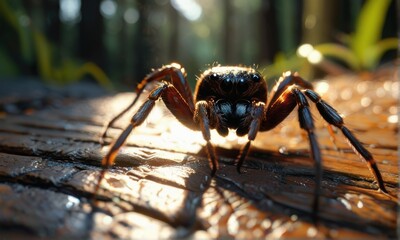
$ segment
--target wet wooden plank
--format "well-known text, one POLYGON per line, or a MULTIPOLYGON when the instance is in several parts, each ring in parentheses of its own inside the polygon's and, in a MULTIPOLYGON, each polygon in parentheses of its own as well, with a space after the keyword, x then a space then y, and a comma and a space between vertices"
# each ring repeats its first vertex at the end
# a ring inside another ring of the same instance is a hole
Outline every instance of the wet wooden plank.
MULTIPOLYGON (((32 100, 46 96, 57 98, 57 104, 52 104, 51 99, 44 105, 24 106, 24 111, 18 111, 18 97, 0 100, 0 104, 12 106, 13 111, 6 113, 4 107, 0 120, 0 235, 7 237, 34 238, 38 237, 53 238, 174 238, 180 237, 209 238, 233 237, 242 238, 319 237, 352 238, 395 238, 397 233, 397 200, 389 198, 377 192, 375 183, 365 163, 352 153, 341 135, 337 134, 336 143, 340 150, 335 149, 322 122, 315 112, 323 156, 324 174, 319 225, 315 226, 311 221, 310 205, 315 185, 313 164, 309 158, 306 137, 299 129, 295 115, 278 128, 258 136, 244 165, 244 174, 238 174, 233 163, 244 140, 233 137, 222 138, 213 133, 213 138, 220 160, 220 168, 215 178, 211 178, 201 134, 185 129, 167 111, 160 102, 145 124, 134 131, 118 157, 116 165, 108 173, 94 204, 92 195, 100 169, 100 161, 110 146, 102 147, 98 142, 104 124, 129 103, 133 97, 133 93, 122 93, 111 96, 96 94, 86 98, 68 95, 57 89, 57 95, 47 95, 55 90, 45 88, 42 94, 31 96, 32 100)), ((323 81, 316 84, 326 100, 346 116, 345 121, 374 155, 391 195, 398 194, 397 134, 398 130, 397 115, 398 83, 389 77, 372 81, 362 81, 350 75, 331 80, 327 86, 323 81), (349 82, 353 86, 349 92, 349 82)), ((129 121, 130 113, 112 128, 106 142, 111 143, 129 121)), ((12 95, 21 96, 17 88, 12 95)))

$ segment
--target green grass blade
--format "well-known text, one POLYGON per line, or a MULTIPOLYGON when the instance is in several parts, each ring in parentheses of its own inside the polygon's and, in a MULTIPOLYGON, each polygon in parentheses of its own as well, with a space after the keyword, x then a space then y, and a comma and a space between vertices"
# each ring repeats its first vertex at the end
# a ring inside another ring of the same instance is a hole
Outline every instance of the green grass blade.
POLYGON ((335 58, 343 62, 348 65, 351 69, 358 71, 361 69, 360 63, 356 55, 350 49, 343 46, 339 44, 331 43, 327 43, 323 44, 320 44, 316 46, 314 46, 314 49, 318 51, 325 57, 330 57, 335 58))
POLYGON ((353 35, 350 47, 354 52, 359 60, 361 61, 361 64, 364 68, 365 62, 371 62, 367 58, 365 49, 368 49, 378 41, 381 37, 382 30, 386 15, 387 10, 390 4, 391 0, 368 0, 364 5, 358 17, 356 25, 356 29, 353 35))
POLYGON ((382 57, 384 53, 390 50, 393 50, 398 48, 399 44, 399 39, 397 38, 389 38, 378 41, 375 45, 374 45, 369 48, 366 52, 365 65, 366 68, 371 70, 376 67, 379 63, 379 61, 382 57))

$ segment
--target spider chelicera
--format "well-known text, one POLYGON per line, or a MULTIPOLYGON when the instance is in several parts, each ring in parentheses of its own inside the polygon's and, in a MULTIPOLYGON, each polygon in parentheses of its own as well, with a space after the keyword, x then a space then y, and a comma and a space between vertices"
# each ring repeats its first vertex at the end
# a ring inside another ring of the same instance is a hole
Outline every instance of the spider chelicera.
POLYGON ((215 66, 205 71, 199 78, 193 96, 186 78, 185 70, 178 63, 173 63, 155 70, 144 78, 136 90, 136 96, 131 104, 109 122, 103 134, 102 139, 106 136, 107 130, 118 119, 136 104, 147 85, 152 82, 161 82, 150 93, 147 99, 140 107, 127 126, 113 144, 102 161, 103 169, 99 177, 96 193, 108 168, 113 164, 119 150, 133 129, 143 123, 153 108, 157 100, 161 98, 171 113, 185 126, 193 130, 201 131, 206 144, 206 148, 212 176, 214 176, 218 166, 218 158, 213 146, 210 142, 211 138, 210 130, 215 129, 221 136, 226 136, 230 129, 236 130, 238 136, 247 135, 248 140, 241 150, 237 160, 237 170, 239 171, 253 141, 258 132, 271 130, 280 123, 297 107, 300 128, 307 132, 310 147, 311 157, 314 161, 316 172, 316 183, 312 207, 313 213, 318 214, 319 199, 322 175, 321 153, 314 130, 314 124, 309 105, 309 101, 315 104, 320 114, 330 126, 332 125, 340 129, 355 152, 365 160, 378 185, 380 192, 388 194, 381 175, 372 155, 351 132, 344 124, 342 117, 313 90, 312 84, 302 79, 298 74, 284 73, 268 95, 267 85, 260 73, 253 68, 234 66, 215 66))

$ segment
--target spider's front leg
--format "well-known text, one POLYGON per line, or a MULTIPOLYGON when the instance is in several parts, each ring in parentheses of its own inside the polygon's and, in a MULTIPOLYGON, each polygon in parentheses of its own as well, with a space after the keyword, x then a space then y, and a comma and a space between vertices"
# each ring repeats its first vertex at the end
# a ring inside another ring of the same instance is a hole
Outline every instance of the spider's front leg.
POLYGON ((143 103, 137 112, 132 118, 130 123, 123 131, 112 145, 110 149, 103 159, 101 163, 103 168, 99 177, 95 192, 96 195, 107 170, 114 162, 119 150, 123 145, 129 135, 133 129, 143 123, 153 108, 156 100, 158 100, 165 90, 166 90, 169 85, 165 84, 153 90, 148 96, 148 100, 143 103))
MULTIPOLYGON (((261 126, 259 131, 267 131, 277 126, 281 122, 293 111, 296 106, 298 107, 298 116, 300 128, 306 131, 308 138, 310 147, 311 157, 313 160, 315 165, 316 185, 314 191, 314 196, 312 206, 313 220, 316 221, 319 207, 319 199, 321 187, 322 175, 322 161, 320 148, 315 133, 315 128, 309 105, 306 96, 301 92, 302 87, 297 84, 301 84, 306 87, 305 81, 304 84, 298 82, 295 84, 289 81, 283 87, 282 91, 278 91, 274 94, 279 94, 279 96, 273 96, 271 102, 270 102, 265 115, 266 117, 261 126)), ((299 76, 290 76, 297 80, 299 80, 299 76)))
MULTIPOLYGON (((96 195, 107 170, 114 162, 119 150, 123 145, 133 129, 143 123, 153 108, 157 100, 161 98, 167 107, 176 118, 183 124, 190 129, 197 130, 197 125, 193 122, 194 107, 192 95, 183 70, 178 64, 171 64, 155 71, 147 76, 138 86, 137 95, 132 103, 124 110, 119 114, 108 124, 107 128, 111 126, 113 122, 119 118, 124 114, 136 103, 139 96, 145 87, 149 82, 165 80, 162 84, 152 91, 150 93, 147 100, 142 104, 136 113, 132 118, 130 123, 123 131, 117 139, 112 145, 109 151, 103 159, 102 162, 103 169, 99 177, 95 192, 96 195)), ((106 132, 102 135, 105 136, 106 132)))
POLYGON ((269 104, 267 109, 263 102, 252 102, 251 122, 247 133, 248 137, 248 141, 241 150, 239 155, 237 159, 237 170, 240 174, 240 170, 246 156, 250 148, 251 143, 255 138, 259 130, 260 131, 266 131, 270 130, 275 127, 287 117, 293 110, 296 105, 296 101, 292 100, 293 101, 285 101, 282 99, 286 99, 287 92, 285 92, 289 86, 295 84, 303 88, 312 88, 311 83, 307 82, 302 79, 296 74, 292 74, 288 72, 283 75, 275 85, 270 94, 269 104))
POLYGON ((104 140, 107 135, 107 131, 113 124, 133 107, 137 102, 147 85, 153 82, 159 82, 163 80, 170 82, 176 89, 183 98, 188 106, 193 112, 194 108, 194 105, 192 93, 189 85, 186 79, 186 75, 185 71, 183 67, 176 63, 172 63, 153 71, 144 78, 138 85, 135 91, 136 95, 132 102, 122 111, 111 120, 107 124, 100 139, 100 142, 103 146, 104 140))
POLYGON ((211 100, 209 101, 197 101, 195 108, 194 116, 193 118, 195 122, 199 127, 202 132, 203 137, 206 142, 206 145, 209 163, 211 170, 211 176, 214 176, 218 167, 218 160, 216 155, 215 150, 210 141, 211 139, 211 135, 210 128, 215 126, 217 123, 217 118, 215 114, 213 106, 214 102, 211 100))
POLYGON ((256 137, 257 134, 260 128, 262 122, 264 118, 264 113, 265 104, 262 102, 253 102, 252 105, 251 110, 252 108, 251 115, 250 113, 252 119, 251 120, 248 131, 247 136, 248 136, 248 140, 241 150, 237 159, 237 163, 236 168, 238 173, 241 173, 241 170, 240 170, 246 156, 249 151, 251 143, 256 137))

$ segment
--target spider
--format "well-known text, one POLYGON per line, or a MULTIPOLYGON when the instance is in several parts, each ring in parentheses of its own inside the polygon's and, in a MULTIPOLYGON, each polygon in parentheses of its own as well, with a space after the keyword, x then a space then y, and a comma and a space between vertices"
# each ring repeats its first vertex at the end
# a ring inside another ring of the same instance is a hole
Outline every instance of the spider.
POLYGON ((320 148, 314 130, 314 124, 309 105, 309 101, 316 105, 319 113, 327 123, 329 127, 334 126, 342 131, 355 153, 365 160, 370 171, 373 175, 381 192, 388 194, 381 175, 372 155, 351 132, 345 125, 342 118, 335 109, 323 100, 313 89, 312 84, 304 80, 296 73, 285 72, 268 95, 267 84, 259 72, 252 68, 239 66, 215 66, 205 70, 198 79, 193 96, 186 78, 185 69, 176 63, 172 63, 155 70, 146 76, 137 87, 136 96, 130 105, 111 120, 106 127, 101 139, 106 137, 107 131, 113 124, 119 118, 135 105, 147 85, 152 82, 159 82, 160 84, 150 92, 146 100, 132 117, 131 121, 112 145, 102 161, 103 170, 100 175, 95 192, 97 192, 107 170, 114 162, 119 150, 133 129, 143 123, 153 108, 157 100, 162 99, 169 110, 183 125, 190 129, 202 132, 212 176, 214 176, 218 167, 218 159, 214 148, 210 141, 211 137, 210 130, 215 129, 221 136, 227 136, 229 129, 235 130, 238 136, 247 135, 248 141, 242 148, 237 159, 237 171, 239 172, 249 150, 251 143, 256 137, 258 132, 270 131, 283 121, 297 107, 300 128, 306 131, 310 147, 311 157, 314 161, 316 173, 316 183, 312 205, 314 215, 318 213, 322 173, 322 163, 320 148))

